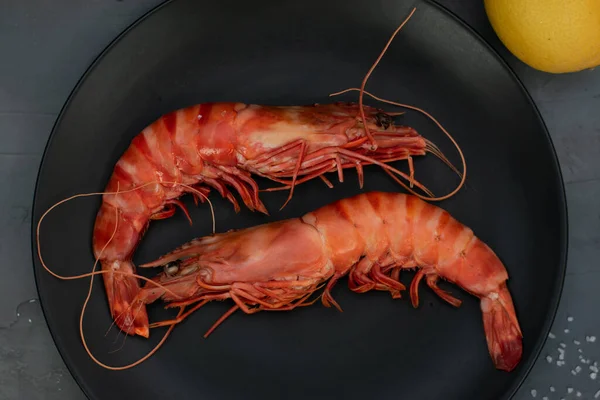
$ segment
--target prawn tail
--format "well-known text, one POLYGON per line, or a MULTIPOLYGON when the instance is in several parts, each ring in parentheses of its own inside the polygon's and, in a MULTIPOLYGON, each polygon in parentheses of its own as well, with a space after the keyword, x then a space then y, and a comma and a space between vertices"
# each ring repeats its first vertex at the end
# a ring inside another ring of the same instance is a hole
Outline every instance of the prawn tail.
POLYGON ((482 298, 481 303, 485 333, 489 352, 494 362, 496 368, 509 372, 513 370, 520 361, 522 354, 522 333, 517 320, 515 311, 511 297, 507 287, 503 282, 499 291, 482 298))
POLYGON ((149 328, 148 317, 145 304, 139 299, 140 287, 138 280, 134 275, 135 271, 134 264, 130 261, 104 261, 102 265, 103 270, 119 271, 119 273, 107 273, 103 274, 106 291, 113 320, 120 330, 127 334, 134 335, 139 335, 146 338, 149 338, 149 328))

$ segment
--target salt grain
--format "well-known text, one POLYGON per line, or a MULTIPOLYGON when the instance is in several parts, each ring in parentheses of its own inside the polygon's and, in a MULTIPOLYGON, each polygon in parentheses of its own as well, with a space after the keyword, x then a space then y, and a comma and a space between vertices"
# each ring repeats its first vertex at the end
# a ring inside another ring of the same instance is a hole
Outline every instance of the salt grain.
POLYGON ((573 392, 573 388, 571 387, 567 387, 567 391, 569 394, 573 392))
POLYGON ((580 341, 576 340, 575 340, 572 342, 576 345, 580 345, 580 341))
POLYGON ((555 388, 552 386, 549 387, 550 392, 555 392, 555 388))
POLYGON ((552 363, 553 360, 551 356, 547 355, 549 356, 546 356, 546 359, 548 363, 552 363))
POLYGON ((571 374, 574 376, 578 374, 577 373, 575 370, 571 370, 571 374))
POLYGON ((568 322, 571 322, 575 319, 573 317, 569 316, 567 319, 568 322))
POLYGON ((588 368, 593 372, 594 372, 598 373, 599 371, 598 367, 595 366, 597 365, 592 365, 588 368))
POLYGON ((576 395, 577 397, 581 397, 582 393, 579 391, 577 391, 576 395))
POLYGON ((558 365, 559 367, 564 365, 565 363, 564 361, 558 360, 556 363, 557 367, 558 365))
POLYGON ((564 329, 564 333, 568 334, 570 331, 569 329, 564 329))
POLYGON ((595 393, 594 398, 596 399, 600 398, 600 390, 599 390, 595 393))
POLYGON ((578 352, 581 353, 582 353, 582 349, 578 349, 578 352))
POLYGON ((597 373, 596 372, 592 372, 591 374, 590 372, 590 377, 592 380, 596 380, 597 376, 597 373))
POLYGON ((533 389, 531 391, 531 396, 535 398, 536 396, 537 398, 537 390, 533 389))
POLYGON ((32 320, 30 319, 27 320, 29 321, 27 322, 32 323, 32 320))
POLYGON ((547 396, 545 396, 541 399, 544 400, 549 400, 547 396))
POLYGON ((581 372, 582 369, 581 366, 576 366, 575 370, 577 373, 581 372))
POLYGON ((556 336, 551 332, 549 332, 548 337, 551 339, 555 339, 556 336))
POLYGON ((559 344, 563 349, 566 348, 566 344, 562 342, 559 344))
POLYGON ((596 337, 594 336, 586 336, 586 342, 593 343, 596 341, 596 337))

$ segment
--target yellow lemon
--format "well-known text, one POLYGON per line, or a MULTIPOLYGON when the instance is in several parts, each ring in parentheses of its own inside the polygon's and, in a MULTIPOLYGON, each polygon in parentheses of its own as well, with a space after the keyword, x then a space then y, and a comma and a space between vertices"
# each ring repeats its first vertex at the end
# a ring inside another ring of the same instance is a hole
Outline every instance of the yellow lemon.
POLYGON ((496 33, 505 46, 519 59, 533 68, 550 73, 560 73, 580 71, 600 65, 600 0, 484 0, 485 9, 491 24, 496 33))

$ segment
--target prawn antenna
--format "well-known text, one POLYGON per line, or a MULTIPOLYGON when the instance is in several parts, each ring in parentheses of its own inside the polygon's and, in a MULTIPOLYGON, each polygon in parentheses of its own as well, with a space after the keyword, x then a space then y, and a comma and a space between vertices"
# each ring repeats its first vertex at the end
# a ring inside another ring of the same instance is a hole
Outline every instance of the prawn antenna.
POLYGON ((404 26, 411 18, 415 12, 417 8, 413 8, 409 15, 405 19, 397 28, 388 40, 382 51, 365 76, 361 84, 359 98, 359 108, 365 131, 365 133, 371 143, 371 150, 377 150, 377 145, 375 139, 371 133, 367 125, 366 116, 364 111, 363 102, 363 95, 365 91, 366 84, 372 73, 379 63, 387 51, 392 42, 396 36, 404 26))
MULTIPOLYGON (((77 275, 67 276, 59 274, 50 269, 45 262, 42 255, 40 237, 41 224, 45 218, 52 210, 65 203, 78 198, 106 195, 117 195, 137 190, 152 184, 170 184, 183 186, 191 192, 204 198, 210 205, 213 227, 213 235, 216 229, 215 215, 213 205, 206 195, 191 186, 176 182, 162 182, 154 181, 120 192, 118 182, 116 192, 97 192, 77 194, 64 199, 54 204, 42 214, 37 224, 36 231, 37 251, 38 257, 43 268, 51 275, 60 280, 75 280, 90 277, 90 282, 88 291, 82 307, 79 319, 79 330, 82 343, 89 357, 98 365, 106 369, 116 371, 125 370, 136 366, 143 362, 152 356, 164 343, 176 325, 170 326, 158 344, 145 355, 136 361, 126 365, 120 366, 111 366, 102 362, 95 357, 89 347, 85 338, 83 324, 86 309, 92 294, 94 277, 105 273, 120 274, 134 277, 142 280, 163 290, 176 298, 180 297, 168 288, 150 279, 140 275, 122 271, 104 270, 96 270, 100 258, 109 244, 114 238, 116 234, 118 226, 118 214, 119 210, 115 209, 116 216, 115 220, 116 222, 112 234, 109 239, 104 245, 99 254, 95 259, 91 272, 77 275)), ((183 312, 183 308, 179 313, 178 318, 183 312)))

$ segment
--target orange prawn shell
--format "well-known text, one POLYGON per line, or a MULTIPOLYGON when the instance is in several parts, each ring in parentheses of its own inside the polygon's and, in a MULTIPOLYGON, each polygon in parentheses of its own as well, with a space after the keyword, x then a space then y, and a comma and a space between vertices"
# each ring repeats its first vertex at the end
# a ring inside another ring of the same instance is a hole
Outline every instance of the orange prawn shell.
POLYGON ((292 220, 258 226, 248 231, 233 232, 227 235, 226 246, 218 240, 213 247, 208 243, 203 248, 203 254, 199 255, 198 263, 211 270, 211 281, 216 282, 261 282, 287 280, 298 280, 322 277, 328 268, 333 272, 333 268, 322 251, 322 239, 313 227, 296 219, 292 220), (268 248, 267 252, 256 250, 268 248))
MULTIPOLYGON (((372 192, 337 201, 300 217, 196 240, 145 266, 158 266, 181 259, 181 276, 158 275, 158 282, 174 290, 193 276, 199 281, 192 302, 218 297, 234 299, 237 306, 249 313, 272 308, 293 309, 315 291, 318 285, 327 284, 321 298, 324 305, 340 307, 331 297, 331 289, 337 280, 348 274, 350 290, 361 293, 373 290, 389 291, 395 299, 405 287, 398 281, 400 269, 420 268, 409 291, 414 305, 418 306, 418 284, 425 275, 428 284, 441 298, 458 307, 460 301, 437 287, 438 277, 450 281, 480 299, 489 351, 497 367, 504 370, 512 370, 520 359, 522 351, 521 332, 507 285, 508 273, 497 255, 468 228, 456 220, 446 211, 414 196, 397 193, 372 192)), ((156 300, 156 295, 144 299, 143 293, 140 301, 151 302, 156 300)), ((163 300, 170 301, 171 297, 164 295, 163 300)))

